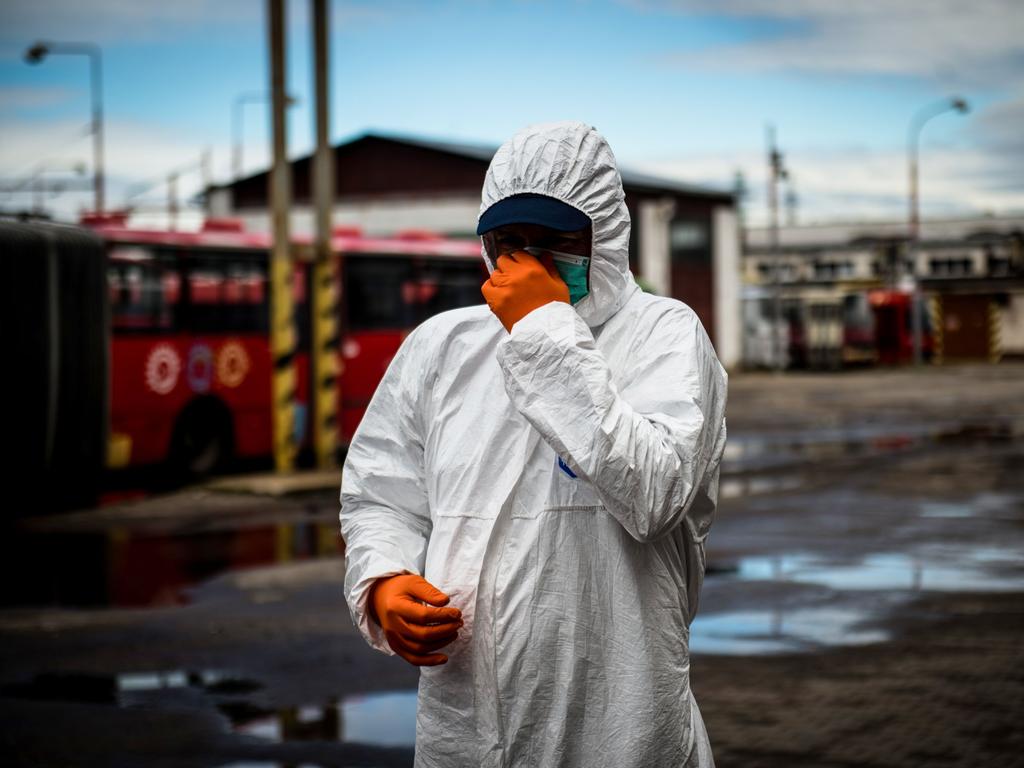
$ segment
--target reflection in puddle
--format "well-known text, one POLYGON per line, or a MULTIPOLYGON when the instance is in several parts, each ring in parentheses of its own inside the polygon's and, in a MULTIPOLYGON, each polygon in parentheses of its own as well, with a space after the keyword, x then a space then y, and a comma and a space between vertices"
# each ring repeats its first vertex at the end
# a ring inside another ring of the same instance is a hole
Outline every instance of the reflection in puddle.
POLYGON ((302 520, 286 523, 271 522, 263 525, 235 529, 180 533, 137 531, 119 527, 99 532, 35 532, 18 529, 5 538, 5 558, 20 578, 0 586, 0 603, 5 605, 128 606, 180 605, 188 601, 184 589, 225 571, 337 554, 341 545, 336 520, 302 520))
POLYGON ((276 710, 262 710, 246 705, 221 705, 221 710, 231 719, 236 732, 277 742, 301 740, 328 740, 382 747, 413 747, 415 742, 416 691, 396 691, 346 697, 341 700, 331 700, 322 705, 293 707, 276 710))
POLYGON ((720 480, 719 497, 723 499, 737 498, 745 496, 764 494, 796 489, 802 486, 805 481, 798 475, 784 475, 782 476, 725 477, 720 480))
MULTIPOLYGON (((854 593, 879 591, 893 594, 897 601, 906 600, 913 591, 959 592, 999 592, 1024 590, 1024 547, 1006 544, 998 546, 972 546, 935 543, 919 545, 912 553, 884 552, 840 560, 807 553, 744 557, 731 567, 720 564, 707 572, 708 581, 714 580, 719 587, 744 582, 774 582, 811 585, 834 590, 858 599, 854 593)), ((805 652, 832 645, 857 645, 885 641, 888 633, 867 623, 880 612, 842 607, 793 607, 791 600, 784 608, 781 596, 777 606, 765 608, 698 615, 691 627, 690 648, 696 652, 733 655, 805 652)))
POLYGON ((990 423, 967 424, 952 422, 935 424, 907 425, 896 430, 889 424, 850 426, 779 434, 739 435, 729 438, 723 459, 723 471, 727 473, 759 471, 797 462, 818 461, 836 458, 877 455, 903 451, 928 443, 989 443, 1007 441, 1020 432, 1021 425, 1006 421, 998 421, 990 423))
POLYGON ((774 610, 739 611, 698 616, 691 625, 690 648, 692 652, 731 655, 753 655, 809 651, 832 645, 858 645, 884 641, 888 638, 887 633, 879 629, 858 627, 870 617, 861 612, 837 608, 807 608, 790 611, 774 610))
POLYGON ((133 706, 149 701, 151 697, 191 689, 202 693, 218 695, 248 694, 260 689, 262 685, 255 681, 217 670, 190 671, 186 670, 168 670, 124 673, 114 675, 68 672, 36 674, 29 682, 7 685, 0 690, 6 695, 24 699, 58 701, 75 701, 133 706))
POLYGON ((947 502, 920 502, 920 516, 928 518, 962 518, 971 517, 973 513, 972 507, 968 504, 947 502))
POLYGON ((851 562, 837 562, 816 555, 798 554, 775 556, 755 556, 742 559, 734 572, 736 579, 783 581, 818 585, 838 590, 1016 591, 1024 588, 1024 550, 1013 547, 961 547, 937 545, 923 548, 914 554, 898 553, 873 553, 851 562))
POLYGON ((1021 517, 1022 504, 1020 496, 1006 493, 984 492, 966 500, 956 502, 931 500, 918 502, 919 516, 925 518, 943 518, 950 519, 976 517, 990 519, 1003 519, 1016 520, 1021 517))

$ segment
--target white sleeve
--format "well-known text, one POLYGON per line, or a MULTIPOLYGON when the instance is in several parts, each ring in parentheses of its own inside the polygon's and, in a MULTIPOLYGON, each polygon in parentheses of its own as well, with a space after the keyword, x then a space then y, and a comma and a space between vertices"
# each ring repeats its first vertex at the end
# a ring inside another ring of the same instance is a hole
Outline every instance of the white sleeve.
POLYGON ((727 377, 697 317, 682 305, 663 313, 650 328, 636 329, 648 336, 636 342, 620 393, 587 325, 567 302, 551 302, 529 313, 513 326, 511 334, 499 344, 498 359, 505 376, 506 391, 516 407, 575 472, 591 483, 606 509, 635 539, 644 542, 659 538, 687 519, 691 538, 702 542, 709 526, 713 504, 697 503, 705 478, 717 468, 724 448, 727 377))
POLYGON ((380 627, 370 618, 367 605, 369 588, 377 578, 404 573, 423 574, 427 542, 431 528, 428 500, 424 478, 422 414, 419 409, 422 388, 421 344, 424 340, 415 331, 406 338, 378 386, 351 442, 343 468, 340 498, 340 526, 345 545, 345 595, 354 621, 371 646, 392 655, 380 627))

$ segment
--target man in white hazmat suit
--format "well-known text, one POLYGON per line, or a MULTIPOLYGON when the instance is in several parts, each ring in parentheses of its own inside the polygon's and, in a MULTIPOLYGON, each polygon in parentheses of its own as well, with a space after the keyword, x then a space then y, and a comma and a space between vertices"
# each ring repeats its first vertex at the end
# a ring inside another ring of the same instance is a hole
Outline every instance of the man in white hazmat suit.
POLYGON ((354 619, 371 646, 421 665, 416 734, 416 765, 425 768, 532 766, 635 767, 714 765, 704 725, 690 689, 688 639, 705 568, 704 544, 714 515, 725 439, 726 375, 695 312, 679 301, 643 293, 628 268, 629 217, 614 156, 604 139, 590 126, 569 122, 525 128, 497 151, 485 177, 480 218, 490 279, 482 288, 489 304, 441 313, 420 325, 406 338, 380 384, 348 451, 341 489, 341 529, 347 546, 345 592, 354 619), (590 260, 583 282, 558 267, 558 245, 540 241, 535 232, 566 231, 574 219, 589 226, 568 235, 587 237, 590 260), (506 249, 491 235, 508 229, 521 235, 506 249))

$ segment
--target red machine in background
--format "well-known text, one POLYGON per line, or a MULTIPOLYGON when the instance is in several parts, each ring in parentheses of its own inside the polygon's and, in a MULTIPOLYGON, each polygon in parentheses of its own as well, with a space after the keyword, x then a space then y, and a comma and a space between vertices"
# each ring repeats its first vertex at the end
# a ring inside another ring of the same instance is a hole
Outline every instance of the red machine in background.
MULTIPOLYGON (((879 364, 898 364, 911 362, 913 358, 913 331, 911 309, 913 296, 909 293, 883 289, 869 291, 869 301, 875 320, 875 340, 879 364)), ((922 319, 921 349, 923 359, 927 361, 932 358, 934 350, 934 335, 929 313, 922 301, 918 308, 922 319)))
MULTIPOLYGON (((202 232, 143 231, 126 228, 123 218, 109 217, 86 223, 103 238, 109 251, 108 284, 111 313, 111 466, 123 466, 169 462, 190 475, 202 475, 223 467, 229 458, 271 455, 271 392, 268 263, 271 242, 269 234, 244 232, 237 221, 209 221, 202 232)), ((337 229, 332 244, 344 289, 339 306, 339 444, 348 444, 385 369, 407 333, 425 318, 447 309, 481 303, 480 286, 487 276, 478 241, 451 240, 416 231, 390 238, 369 238, 352 229, 337 229)), ((298 334, 296 439, 301 450, 309 445, 309 283, 311 271, 302 259, 295 261, 293 293, 298 334)), ((296 249, 310 244, 296 239, 296 249)))

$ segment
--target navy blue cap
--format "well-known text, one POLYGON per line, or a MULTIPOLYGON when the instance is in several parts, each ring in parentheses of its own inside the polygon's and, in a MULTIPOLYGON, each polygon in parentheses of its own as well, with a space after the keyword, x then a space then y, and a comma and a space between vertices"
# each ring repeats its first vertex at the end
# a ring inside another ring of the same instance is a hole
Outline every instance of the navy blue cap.
POLYGON ((590 227, 591 219, 580 210, 557 199, 546 195, 531 193, 523 193, 508 197, 490 206, 479 219, 476 234, 482 235, 496 228, 510 224, 536 224, 560 231, 576 231, 590 227))

